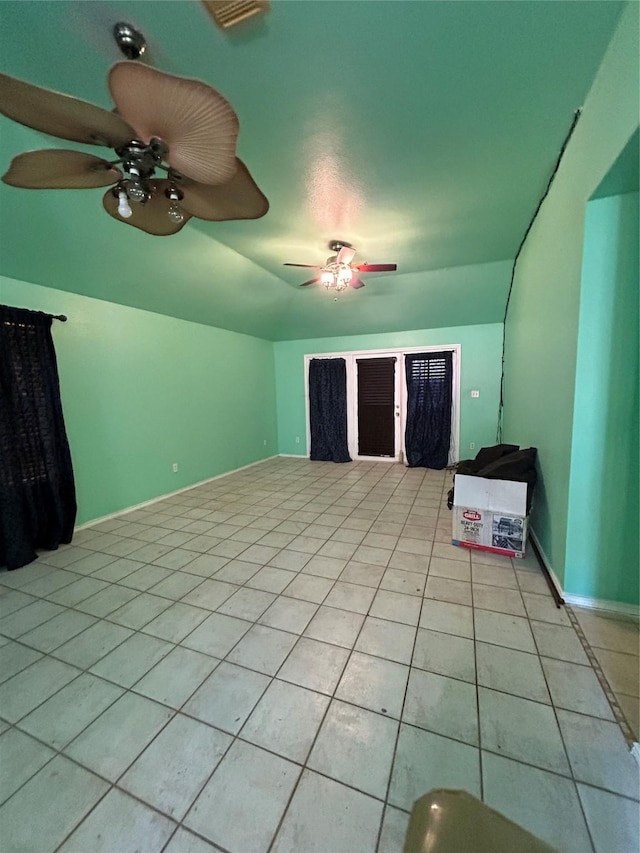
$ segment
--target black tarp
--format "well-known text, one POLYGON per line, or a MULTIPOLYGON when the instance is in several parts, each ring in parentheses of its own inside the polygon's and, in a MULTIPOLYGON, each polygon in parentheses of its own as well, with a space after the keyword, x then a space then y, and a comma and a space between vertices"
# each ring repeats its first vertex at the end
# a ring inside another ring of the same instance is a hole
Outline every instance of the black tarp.
MULTIPOLYGON (((492 447, 482 448, 473 460, 461 460, 456 467, 456 474, 475 476, 491 479, 509 480, 527 483, 527 515, 530 510, 537 478, 536 462, 537 448, 520 449, 518 445, 501 444, 492 447)), ((454 474, 454 487, 449 491, 447 503, 450 510, 453 506, 455 485, 455 475, 454 474)))

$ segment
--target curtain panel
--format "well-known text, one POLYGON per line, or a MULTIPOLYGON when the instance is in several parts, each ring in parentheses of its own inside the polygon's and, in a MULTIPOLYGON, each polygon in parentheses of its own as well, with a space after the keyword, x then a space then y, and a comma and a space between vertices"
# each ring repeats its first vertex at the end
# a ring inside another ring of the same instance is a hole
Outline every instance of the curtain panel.
POLYGON ((51 332, 51 315, 0 305, 0 566, 16 569, 36 559, 36 549, 53 549, 72 540, 76 511, 75 488, 70 451, 66 434, 61 403, 56 357, 51 332))
POLYGON ((410 354, 405 355, 405 363, 407 390, 407 411, 405 435, 406 456, 409 467, 425 467, 435 469, 442 469, 447 467, 451 436, 451 419, 453 364, 453 355, 451 351, 410 354))
POLYGON ((311 439, 310 460, 317 461, 350 462, 347 439, 346 363, 342 357, 333 359, 311 359, 309 366, 309 406, 311 439))

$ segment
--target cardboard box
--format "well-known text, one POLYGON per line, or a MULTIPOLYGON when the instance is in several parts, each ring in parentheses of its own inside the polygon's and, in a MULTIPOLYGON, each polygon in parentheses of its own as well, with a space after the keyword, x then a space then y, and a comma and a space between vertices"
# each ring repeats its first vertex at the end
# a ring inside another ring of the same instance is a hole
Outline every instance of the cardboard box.
POLYGON ((523 558, 525 554, 528 520, 526 513, 527 483, 484 478, 465 475, 456 475, 454 495, 452 544, 516 558, 523 558))

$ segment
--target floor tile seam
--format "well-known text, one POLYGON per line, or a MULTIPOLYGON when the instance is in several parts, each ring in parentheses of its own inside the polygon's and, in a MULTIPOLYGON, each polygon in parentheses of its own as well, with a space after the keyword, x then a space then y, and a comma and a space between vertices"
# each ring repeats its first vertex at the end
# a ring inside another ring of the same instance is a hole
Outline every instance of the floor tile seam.
POLYGON ((476 627, 476 608, 474 607, 472 611, 473 645, 474 662, 475 684, 475 691, 477 722, 478 744, 479 789, 480 793, 480 800, 485 803, 484 784, 484 776, 482 740, 482 720, 480 704, 480 689, 478 659, 478 643, 476 627))
MULTIPOLYGON (((71 573, 75 575, 75 577, 53 590, 45 594, 30 592, 25 592, 23 587, 16 588, 8 587, 7 588, 22 592, 26 595, 29 595, 40 600, 48 600, 47 595, 52 595, 66 588, 79 579, 91 576, 73 572, 71 569, 54 567, 42 562, 40 565, 45 566, 53 571, 63 571, 71 573)), ((5 616, 10 617, 14 613, 24 608, 20 607, 5 616)), ((37 583, 41 578, 34 581, 27 582, 24 586, 27 586, 31 583, 37 583)), ((101 552, 93 552, 97 554, 101 552)), ((14 571, 20 571, 18 569, 14 571)))
POLYGON ((564 780, 573 783, 574 788, 577 796, 577 785, 585 785, 596 790, 601 791, 627 801, 631 804, 638 806, 640 802, 638 799, 620 793, 600 785, 593 784, 592 782, 584 781, 569 774, 560 772, 556 770, 530 763, 483 746, 482 751, 488 754, 507 759, 520 765, 529 768, 547 773, 564 780))
MULTIPOLYGON (((34 777, 48 766, 59 754, 50 747, 48 747, 52 752, 45 762, 34 771, 10 794, 2 800, 0 800, 0 816, 5 805, 27 785, 34 777)), ((10 724, 11 728, 25 734, 25 732, 17 727, 10 724)), ((42 746, 48 746, 47 744, 34 737, 42 746)), ((3 735, 7 733, 8 732, 4 732, 3 735)))
MULTIPOLYGON (((104 655, 95 662, 90 665, 90 667, 83 668, 57 657, 50 653, 43 654, 43 657, 47 657, 59 663, 62 663, 75 669, 77 673, 74 677, 37 704, 30 708, 30 710, 24 714, 13 723, 17 728, 21 722, 23 722, 25 718, 38 709, 48 701, 53 698, 66 688, 76 681, 82 675, 89 675, 106 682, 126 692, 129 692, 131 688, 115 681, 109 678, 91 671, 94 666, 126 642, 131 637, 127 637, 120 643, 111 649, 104 655)), ((167 656, 174 649, 169 649, 169 651, 165 652, 162 657, 155 663, 138 679, 133 683, 135 684, 150 671, 153 667, 167 656)), ((42 659, 38 659, 22 669, 20 672, 24 672, 36 663, 37 663, 42 659)), ((114 700, 114 702, 123 697, 121 695, 114 700)), ((97 716, 101 716, 103 712, 102 713, 97 716)), ((175 644, 173 644, 175 649, 175 644)))
POLYGON ((166 853, 170 845, 179 831, 181 829, 195 836, 206 844, 210 846, 215 853, 232 853, 234 852, 217 844, 215 844, 205 836, 193 829, 185 826, 181 823, 179 823, 162 848, 161 853, 166 853))
MULTIPOLYGON (((116 585, 119 587, 123 587, 124 585, 114 581, 102 581, 107 585, 96 593, 92 593, 86 597, 70 605, 54 601, 53 602, 50 598, 34 596, 38 601, 44 601, 55 605, 65 610, 83 614, 98 619, 105 618, 105 616, 97 616, 87 611, 84 611, 77 607, 77 605, 81 604, 94 596, 106 591, 108 586, 116 585)), ((51 617, 38 624, 17 636, 21 637, 30 632, 48 623, 62 614, 63 613, 56 613, 51 617)), ((139 594, 133 597, 135 598, 129 600, 132 601, 146 590, 135 590, 139 594)), ((114 612, 125 604, 119 605, 107 615, 114 612)), ((136 589, 131 587, 124 587, 127 589, 136 589)), ((35 602, 29 602, 28 606, 35 602)), ((2 636, 10 636, 6 634, 2 634, 2 636)), ((78 576, 81 577, 88 577, 86 576, 78 576)), ((125 602, 126 604, 130 602, 125 602)))
POLYGON ((374 800, 384 805, 386 801, 385 797, 381 797, 363 789, 352 783, 343 780, 331 775, 325 771, 313 767, 307 764, 313 750, 313 746, 309 751, 306 759, 302 762, 284 755, 267 746, 262 745, 242 737, 240 732, 235 739, 250 746, 263 750, 271 755, 284 760, 298 767, 300 771, 299 776, 306 770, 314 773, 330 781, 335 782, 374 800))
POLYGON ((637 659, 640 658, 640 653, 622 651, 618 649, 612 649, 607 647, 592 643, 591 643, 587 637, 587 642, 595 653, 596 650, 612 654, 625 656, 623 657, 628 658, 633 658, 637 659))
MULTIPOLYGON (((304 772, 307 767, 307 763, 312 753, 329 711, 336 697, 336 693, 338 689, 345 672, 354 653, 354 648, 358 641, 375 598, 374 594, 360 627, 355 638, 353 646, 348 654, 337 678, 332 692, 329 696, 329 701, 326 707, 306 755, 304 765, 292 790, 290 796, 284 809, 270 843, 267 849, 267 853, 271 853, 272 848, 284 822, 299 785, 304 772)), ((283 667, 289 656, 297 646, 296 643, 278 671, 283 667)), ((381 824, 384 813, 384 806, 380 818, 381 824)))
POLYGON ((556 704, 552 699, 548 702, 542 701, 518 694, 509 692, 503 689, 498 688, 478 682, 477 686, 494 692, 531 702, 545 707, 552 708, 555 712, 560 711, 566 712, 602 722, 614 723, 610 717, 604 717, 591 713, 587 713, 583 711, 577 711, 571 708, 556 704))
POLYGON ((26 716, 50 698, 57 694, 61 689, 74 681, 85 671, 74 665, 55 657, 48 653, 42 653, 43 656, 29 663, 18 672, 11 676, 2 683, 5 685, 13 678, 23 673, 32 668, 36 664, 41 662, 45 658, 52 658, 55 662, 62 663, 77 670, 77 675, 64 685, 53 693, 46 699, 39 703, 11 724, 15 725, 26 716))
POLYGON ((176 829, 183 825, 184 821, 202 792, 238 738, 233 734, 186 714, 181 715, 209 728, 230 738, 229 742, 219 757, 210 773, 208 773, 204 781, 197 789, 190 801, 188 806, 180 818, 170 815, 159 807, 148 800, 126 788, 122 784, 124 777, 138 760, 150 749, 152 745, 176 718, 180 712, 175 710, 173 715, 141 751, 137 753, 134 759, 112 784, 119 790, 132 797, 162 816, 167 818, 176 824, 176 829))
POLYGON ((522 601, 521 594, 521 590, 516 587, 510 587, 495 583, 491 583, 487 581, 474 581, 472 577, 472 580, 468 582, 473 587, 489 588, 493 590, 498 589, 513 592, 518 592, 522 601))
MULTIPOLYGON (((219 537, 207 531, 198 533, 191 531, 186 531, 187 533, 192 534, 189 539, 180 545, 176 546, 169 546, 173 548, 182 548, 187 545, 191 541, 203 535, 211 535, 216 538, 226 539, 230 537, 219 537)), ((116 536, 122 539, 127 539, 146 544, 154 544, 154 540, 142 539, 137 536, 123 533, 118 534, 116 530, 111 534, 107 534, 116 536)), ((212 529, 223 524, 232 524, 232 526, 237 526, 241 529, 252 526, 251 523, 240 525, 234 525, 228 518, 227 520, 218 522, 206 522, 210 527, 212 529)), ((166 535, 170 533, 185 532, 183 528, 172 528, 164 527, 160 524, 153 524, 149 525, 143 525, 150 528, 155 527, 170 531, 166 535)), ((99 550, 91 547, 91 538, 87 542, 83 542, 76 547, 81 547, 96 552, 101 552, 99 550)), ((128 554, 122 555, 117 555, 109 554, 109 556, 114 556, 114 559, 133 559, 134 550, 128 554)), ((281 523, 284 519, 278 521, 271 530, 265 530, 265 536, 281 523)), ((255 517, 255 520, 259 520, 262 516, 259 515, 255 517)), ((256 527, 252 529, 260 530, 265 529, 256 527)), ((73 562, 80 562, 78 561, 84 557, 81 557, 73 562)), ((100 532, 95 538, 104 534, 100 532)), ((140 546, 139 550, 145 546, 140 546)), ((191 550, 187 548, 183 548, 186 550, 191 550)), ((290 515, 294 513, 294 509, 290 515)), ((233 519, 233 515, 229 517, 233 519)), ((72 563, 68 565, 74 565, 72 563)), ((180 517, 184 516, 176 516, 180 517)))
MULTIPOLYGON (((11 728, 15 728, 22 732, 26 735, 32 738, 51 750, 56 754, 60 754, 66 758, 73 760, 65 751, 85 730, 95 722, 120 699, 126 694, 124 693, 131 692, 138 696, 143 695, 141 696, 149 701, 154 701, 154 703, 160 705, 164 708, 172 712, 170 717, 165 724, 154 737, 141 752, 137 753, 136 757, 133 760, 122 773, 116 782, 112 782, 105 777, 101 777, 95 770, 85 765, 80 762, 74 760, 74 763, 78 764, 101 778, 105 778, 105 780, 111 784, 117 784, 117 781, 127 772, 130 767, 146 750, 160 734, 169 724, 177 715, 179 713, 202 724, 228 735, 234 740, 238 738, 244 740, 241 736, 241 730, 235 735, 220 728, 208 722, 183 711, 184 706, 190 699, 197 690, 201 687, 203 682, 217 669, 217 665, 212 672, 207 675, 200 684, 198 684, 194 690, 187 699, 183 702, 183 705, 176 709, 175 706, 168 706, 163 703, 156 700, 150 699, 142 694, 135 693, 135 684, 128 688, 123 688, 123 686, 114 682, 109 682, 114 684, 123 691, 120 696, 116 697, 99 715, 92 720, 79 732, 63 747, 58 748, 51 745, 44 741, 40 738, 34 735, 27 730, 20 727, 20 723, 24 718, 23 716, 20 720, 13 724, 9 724, 11 728)), ((398 731, 396 735, 396 743, 394 749, 394 759, 391 766, 388 785, 387 786, 387 794, 385 795, 384 802, 388 802, 388 794, 393 772, 393 767, 395 763, 395 758, 401 725, 405 725, 423 731, 428 731, 441 737, 479 749, 493 754, 500 755, 504 755, 504 753, 497 752, 491 749, 481 746, 481 733, 480 724, 478 727, 478 744, 473 744, 459 738, 444 734, 428 727, 419 725, 414 723, 408 722, 401 716, 400 718, 393 716, 382 714, 371 709, 364 708, 364 710, 367 710, 383 718, 390 719, 394 720, 398 725, 398 731)), ((617 796, 623 797, 635 803, 636 801, 635 799, 626 795, 617 792, 607 788, 603 786, 596 785, 591 782, 580 779, 574 778, 572 771, 572 767, 567 754, 567 764, 570 769, 570 773, 568 774, 555 770, 553 770, 547 767, 542 767, 539 765, 533 764, 511 756, 505 756, 517 762, 526 766, 534 767, 540 769, 546 770, 564 778, 571 778, 575 782, 579 781, 592 787, 607 791, 617 796)), ((309 748, 308 756, 310 756, 314 745, 323 723, 327 712, 332 703, 335 699, 335 691, 336 693, 341 677, 341 675, 332 694, 331 695, 323 693, 320 690, 322 696, 329 696, 329 702, 327 706, 327 710, 319 727, 311 747, 309 748)), ((269 682, 254 704, 247 718, 247 720, 257 705, 264 695, 266 691, 273 682, 275 680, 281 681, 287 683, 293 683, 291 682, 286 682, 286 680, 282 678, 278 678, 277 674, 269 677, 269 682)), ((364 707, 348 700, 341 699, 340 701, 353 707, 361 709, 364 707)), ((403 706, 401 714, 404 715, 404 706, 406 699, 406 693, 408 688, 409 678, 407 680, 407 685, 405 689, 405 699, 403 702, 403 706)), ((361 791, 364 793, 377 799, 381 799, 372 794, 365 791, 361 791)), ((262 748, 269 752, 273 752, 273 751, 264 746, 260 745, 260 748, 262 748)), ((234 664, 244 669, 249 669, 249 671, 254 671, 247 667, 245 667, 239 664, 234 664)), ((504 693, 506 691, 494 690, 494 688, 486 688, 497 692, 504 693)), ((349 657, 346 662, 341 674, 343 674, 347 664, 350 657, 349 657)), ((481 718, 480 716, 479 707, 478 708, 478 723, 481 718)), ((61 688, 61 690, 73 682, 68 682, 68 684, 61 688)), ((357 790, 362 790, 352 785, 348 787, 353 787, 357 790)), ((300 762, 296 762, 292 759, 287 759, 297 764, 300 762)), ((302 765, 303 769, 307 766, 306 762, 302 765)), ((145 676, 143 674, 138 681, 142 680, 145 676)), ((330 778, 335 778, 327 775, 329 774, 320 774, 322 775, 326 775, 330 778)), ((159 809, 155 809, 163 814, 165 814, 159 809)), ((192 802, 193 803, 197 798, 197 794, 192 802)), ((485 686, 478 683, 478 686, 485 686)), ((558 728, 561 733, 560 727, 558 724, 558 728)), ((540 704, 545 705, 545 703, 535 703, 540 704)), ((274 754, 279 755, 279 753, 274 752, 274 754)), ((217 659, 219 663, 222 660, 217 659)), ((109 679, 104 679, 105 681, 109 681, 109 679)), ((508 695, 516 695, 514 694, 505 694, 508 695)), ((157 665, 160 661, 153 665, 157 665)), ((581 716, 591 716, 589 715, 583 715, 581 716)), ((229 744, 229 748, 230 748, 232 744, 229 744)), ((342 781, 337 779, 334 781, 342 781)), ((29 780, 25 780, 25 784, 29 780)), ((534 700, 526 700, 529 701, 536 701, 534 700)), ((264 675, 266 673, 259 673, 264 675)), ((250 743, 252 741, 245 741, 250 743)), ((50 760, 55 756, 54 754, 50 760)), ((524 697, 517 697, 520 698, 526 698, 524 697)), ((317 690, 312 692, 318 692, 317 690)), ((308 769, 314 769, 313 767, 308 769)), ((319 770, 314 772, 320 772, 319 770)), ((346 782, 341 784, 347 784, 346 782)), ((171 819, 175 820, 175 818, 171 818, 171 819)), ((150 669, 154 668, 152 666, 150 669)), ((221 757, 220 761, 223 759, 221 757)), ((28 778, 33 778, 32 776, 28 778)), ((25 717, 29 715, 27 714, 25 717)), ((47 764, 50 762, 46 762, 47 764)), ((172 816, 166 815, 170 817, 172 816)), ((71 680, 74 681, 75 679, 71 680)), ((32 711, 28 712, 31 713, 32 711)), ((564 746, 564 740, 563 743, 564 746)))
MULTIPOLYGON (((71 836, 98 806, 107 796, 113 788, 113 784, 109 782, 101 777, 98 777, 109 786, 91 807, 78 821, 74 823, 71 829, 64 837, 60 843, 56 847, 52 849, 52 853, 56 853, 68 841, 71 836)), ((77 766, 86 772, 86 767, 73 762, 77 766)), ((68 760, 72 760, 65 756, 61 756, 68 760)))
MULTIPOLYGON (((141 696, 127 687, 123 694, 119 697, 93 720, 77 735, 59 751, 60 755, 109 784, 110 788, 104 796, 108 793, 111 788, 116 788, 176 824, 176 829, 183 823, 163 812, 159 808, 119 785, 122 779, 135 763, 151 746, 179 714, 224 734, 231 738, 230 742, 212 771, 191 801, 189 806, 182 819, 184 819, 213 774, 235 742, 236 736, 195 717, 145 696, 143 698, 154 703, 171 712, 168 718, 148 743, 136 753, 133 759, 118 776, 114 781, 102 775, 93 768, 89 767, 65 752, 87 729, 101 717, 118 701, 127 693, 131 693, 136 696, 141 696)), ((203 682, 192 692, 197 691, 203 682)), ((185 701, 189 701, 193 693, 185 701)), ((84 821, 88 816, 89 812, 83 819, 84 821)), ((78 829, 78 823, 73 829, 78 829)), ((96 803, 91 811, 99 804, 96 803)))
POLYGON ((550 686, 546 671, 543 664, 537 640, 531 624, 531 620, 528 615, 528 623, 530 632, 540 660, 540 665, 547 690, 551 700, 551 704, 558 732, 569 771, 570 777, 573 784, 573 790, 578 801, 581 815, 582 814, 583 822, 594 851, 596 851, 596 846, 587 817, 586 811, 581 798, 579 795, 572 762, 564 733, 560 724, 558 712, 550 686))
MULTIPOLYGON (((404 715, 407 696, 411 677, 412 663, 410 663, 405 686, 402 704, 400 710, 399 724, 397 729, 391 764, 385 794, 385 804, 381 818, 380 824, 376 841, 376 851, 378 851, 381 841, 384 822, 384 818, 389 799, 397 759, 400 734, 402 730, 402 719, 404 715)), ((415 651, 418 635, 418 625, 417 625, 413 641, 410 661, 412 662, 415 655, 415 651)), ((418 620, 419 625, 421 613, 418 620)))
POLYGON ((96 772, 77 762, 65 755, 62 756, 68 760, 71 760, 84 770, 90 772, 108 784, 109 788, 73 828, 53 851, 53 853, 57 853, 71 837, 76 830, 84 823, 97 808, 104 799, 114 790, 116 790, 137 802, 145 808, 151 810, 164 819, 175 825, 165 844, 162 849, 164 850, 177 831, 181 827, 181 822, 176 820, 176 818, 164 812, 150 802, 143 799, 138 795, 101 776, 96 772))
MULTIPOLYGON (((42 599, 37 596, 33 596, 33 594, 29 593, 33 600, 25 603, 16 608, 9 613, 5 614, 1 617, 2 620, 9 617, 14 615, 35 602, 36 601, 47 600, 49 599, 42 599)), ((0 636, 8 637, 10 635, 4 634, 0 630, 0 636)), ((12 589, 9 587, 5 587, 5 589, 12 589)))
POLYGON ((618 725, 627 744, 631 748, 636 741, 632 727, 627 718, 610 683, 587 638, 572 607, 566 606, 567 614, 588 658, 590 667, 594 673, 612 711, 615 721, 618 725))
MULTIPOLYGON (((105 617, 100 618, 96 618, 96 622, 84 629, 76 635, 49 652, 45 653, 45 655, 75 668, 90 675, 97 675, 90 670, 110 654, 115 651, 135 635, 140 635, 159 640, 175 647, 178 644, 164 638, 143 632, 142 628, 150 623, 147 623, 139 628, 129 628, 118 623, 112 622, 105 617), (62 658, 56 656, 55 652, 67 643, 79 637, 91 628, 95 627, 98 622, 108 622, 109 625, 115 625, 130 633, 129 635, 115 645, 88 666, 82 667, 76 664, 70 663, 62 658)), ((170 653, 170 649, 163 657, 170 653)), ((152 617, 151 621, 157 617, 152 617)), ((104 676, 96 676, 102 678, 104 676)))
MULTIPOLYGON (((71 762, 77 766, 99 778, 113 788, 114 782, 103 776, 99 773, 66 753, 65 750, 93 724, 98 719, 112 707, 115 703, 121 699, 128 690, 123 690, 123 693, 115 698, 94 719, 90 721, 62 747, 58 747, 49 743, 39 736, 22 727, 21 724, 27 715, 23 716, 20 720, 10 726, 50 750, 54 753, 49 760, 30 777, 8 798, 1 804, 4 805, 21 788, 56 757, 61 757, 71 762)), ((72 683, 71 681, 65 687, 72 683)))
MULTIPOLYGON (((524 619, 530 624, 532 621, 558 627, 570 627, 561 623, 539 618, 535 619, 531 618, 525 608, 525 616, 520 616, 517 614, 509 613, 505 613, 502 611, 493 611, 486 608, 476 607, 474 608, 486 612, 501 613, 501 615, 512 616, 517 618, 524 619)), ((461 606, 467 606, 466 604, 461 606)))

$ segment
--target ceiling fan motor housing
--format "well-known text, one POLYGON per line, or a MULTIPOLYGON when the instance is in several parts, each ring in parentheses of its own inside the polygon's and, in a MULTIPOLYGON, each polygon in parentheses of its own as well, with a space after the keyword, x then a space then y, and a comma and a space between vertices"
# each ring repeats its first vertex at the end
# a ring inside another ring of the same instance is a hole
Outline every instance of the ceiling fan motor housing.
POLYGON ((352 244, 342 240, 331 240, 328 244, 328 248, 333 252, 337 253, 343 248, 353 248, 352 244))

